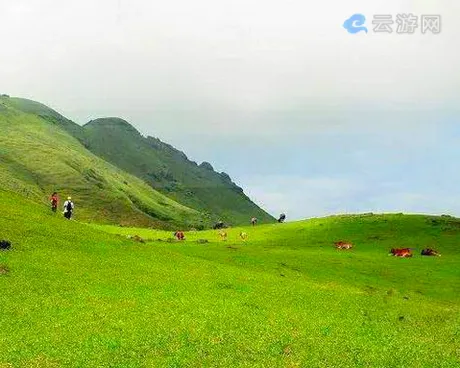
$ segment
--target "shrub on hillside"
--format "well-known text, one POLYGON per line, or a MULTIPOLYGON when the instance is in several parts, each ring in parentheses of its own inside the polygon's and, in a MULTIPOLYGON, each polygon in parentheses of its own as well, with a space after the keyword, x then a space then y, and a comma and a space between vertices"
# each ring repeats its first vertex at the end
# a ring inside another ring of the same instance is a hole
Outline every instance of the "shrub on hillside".
POLYGON ((9 241, 5 240, 1 240, 0 243, 0 250, 7 250, 11 249, 11 243, 9 241))

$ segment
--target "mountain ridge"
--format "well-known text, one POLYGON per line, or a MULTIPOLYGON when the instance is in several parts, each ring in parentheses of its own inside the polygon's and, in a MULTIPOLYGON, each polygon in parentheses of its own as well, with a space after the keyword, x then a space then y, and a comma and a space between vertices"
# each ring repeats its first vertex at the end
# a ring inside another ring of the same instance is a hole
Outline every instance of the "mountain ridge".
MULTIPOLYGON (((105 117, 92 120, 82 126, 65 117, 55 110, 39 102, 4 95, 0 96, 0 110, 13 110, 26 115, 20 119, 32 121, 37 118, 50 124, 57 129, 61 129, 77 140, 88 151, 117 168, 142 180, 154 190, 175 202, 201 214, 203 225, 207 226, 215 221, 222 220, 232 225, 246 224, 252 216, 258 217, 263 222, 273 222, 274 218, 254 204, 244 193, 243 189, 233 182, 228 174, 216 172, 211 164, 205 161, 199 164, 189 159, 185 153, 155 137, 142 135, 135 127, 126 120, 118 117, 105 117)), ((23 175, 28 178, 28 182, 40 182, 30 178, 38 173, 34 172, 30 173, 26 167, 23 175)), ((22 166, 18 162, 14 164, 10 162, 7 167, 17 167, 22 166)), ((95 173, 85 173, 89 178, 95 173)))
POLYGON ((87 222, 110 223, 120 225, 139 225, 173 229, 177 226, 199 226, 203 220, 199 212, 176 202, 156 191, 139 178, 125 172, 95 155, 85 148, 80 141, 63 129, 40 116, 18 110, 3 97, 0 102, 0 189, 18 193, 38 203, 48 204, 49 195, 55 191, 59 192, 62 200, 70 194, 76 203, 76 219, 87 222))
POLYGON ((251 217, 257 217, 263 222, 273 222, 274 218, 254 204, 245 194, 243 189, 232 181, 231 177, 225 172, 216 172, 211 164, 204 160, 200 165, 189 159, 186 154, 171 145, 151 136, 145 137, 127 122, 118 118, 99 118, 85 124, 87 148, 101 157, 126 171, 143 179, 155 189, 175 200, 199 211, 207 211, 211 208, 210 215, 213 221, 222 220, 226 222, 240 224, 248 223, 251 217), (219 202, 226 203, 222 207, 219 202))

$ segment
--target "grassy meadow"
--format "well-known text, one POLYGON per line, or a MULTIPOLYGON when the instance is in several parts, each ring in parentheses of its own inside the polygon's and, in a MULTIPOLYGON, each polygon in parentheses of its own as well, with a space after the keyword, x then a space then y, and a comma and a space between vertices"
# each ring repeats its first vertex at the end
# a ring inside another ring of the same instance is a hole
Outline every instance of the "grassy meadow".
POLYGON ((249 237, 245 242, 238 238, 240 228, 228 229, 228 241, 221 241, 217 231, 187 232, 185 242, 170 241, 173 233, 148 229, 91 225, 63 219, 50 213, 49 209, 7 192, 0 191, 0 238, 12 240, 13 250, 0 252, 0 367, 455 367, 460 365, 460 222, 454 218, 400 215, 340 216, 299 222, 243 228, 249 237), (400 259, 388 256, 388 249, 394 246, 418 248, 413 259, 400 259), (336 251, 331 243, 338 240, 352 241, 356 247, 350 251, 336 251), (443 257, 423 258, 418 253, 425 246, 435 247, 443 257), (147 240, 144 244, 128 239, 126 235, 138 235, 147 240), (207 238, 208 243, 197 242, 207 238))

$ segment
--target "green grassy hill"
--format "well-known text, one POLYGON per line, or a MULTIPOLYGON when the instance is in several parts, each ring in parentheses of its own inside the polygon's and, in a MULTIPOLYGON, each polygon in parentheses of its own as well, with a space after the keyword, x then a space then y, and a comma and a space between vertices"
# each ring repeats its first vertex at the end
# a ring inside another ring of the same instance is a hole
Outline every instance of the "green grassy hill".
POLYGON ((229 240, 222 242, 215 231, 188 233, 185 243, 168 242, 171 233, 141 229, 86 225, 54 216, 46 209, 19 196, 0 191, 0 238, 12 240, 13 250, 0 253, 0 367, 357 367, 458 367, 460 362, 460 223, 457 219, 398 215, 334 217, 303 222, 260 226, 243 229, 250 235, 245 243, 238 238, 239 229, 229 229, 229 240), (443 257, 402 259, 387 256, 391 246, 436 247, 443 257), (335 240, 350 240, 356 245, 351 252, 338 252, 331 245, 335 240), (153 241, 142 244, 108 232, 130 235, 138 234, 153 241), (195 240, 207 238, 210 243, 200 244, 195 240))
POLYGON ((52 124, 63 129, 81 141, 84 139, 84 133, 79 125, 66 118, 54 110, 45 105, 35 101, 27 99, 10 97, 3 95, 0 98, 3 105, 7 105, 27 114, 35 115, 52 124))
POLYGON ((177 202, 198 211, 205 224, 208 225, 220 219, 230 224, 239 225, 246 224, 254 215, 263 223, 269 223, 274 222, 274 218, 261 209, 244 194, 243 189, 236 185, 226 173, 216 173, 208 162, 198 165, 187 158, 185 154, 155 138, 149 137, 145 138, 140 135, 138 131, 125 121, 117 118, 108 118, 95 120, 82 127, 41 103, 25 99, 0 97, 0 101, 3 105, 47 122, 56 128, 62 129, 80 141, 85 147, 98 156, 127 172, 143 180, 156 190, 177 202))
POLYGON ((125 121, 115 118, 105 118, 92 121, 85 126, 87 147, 93 152, 126 171, 143 179, 158 191, 177 201, 197 210, 207 212, 214 221, 221 220, 233 224, 247 224, 254 215, 261 222, 269 223, 274 222, 274 218, 258 207, 244 194, 243 189, 234 184, 226 173, 217 173, 209 163, 203 163, 199 165, 189 160, 186 155, 158 139, 151 137, 144 138, 139 132, 125 121))
POLYGON ((75 214, 79 220, 142 226, 173 227, 178 224, 182 225, 196 226, 200 224, 202 217, 199 213, 168 198, 154 190, 139 178, 126 173, 93 154, 83 147, 79 141, 68 133, 75 128, 73 123, 62 119, 40 104, 23 100, 1 97, 0 102, 0 188, 7 189, 21 194, 38 202, 46 203, 49 196, 54 190, 58 191, 63 199, 69 195, 73 196, 76 206, 75 214), (50 123, 51 115, 54 120, 50 123))

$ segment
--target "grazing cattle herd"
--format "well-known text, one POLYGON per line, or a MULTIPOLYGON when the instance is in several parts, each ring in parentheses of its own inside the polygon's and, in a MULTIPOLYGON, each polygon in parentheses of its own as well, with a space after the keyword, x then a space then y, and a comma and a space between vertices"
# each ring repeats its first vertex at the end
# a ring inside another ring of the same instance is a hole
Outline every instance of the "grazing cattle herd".
MULTIPOLYGON (((413 248, 392 248, 388 255, 403 258, 409 258, 413 257, 413 248)), ((218 233, 219 236, 222 241, 227 241, 228 235, 224 229, 230 226, 225 225, 223 221, 218 221, 213 227, 213 229, 220 230, 218 233)), ((334 242, 334 245, 337 250, 352 250, 354 246, 350 241, 340 241, 334 242)), ((442 256, 439 252, 435 250, 430 248, 426 248, 421 251, 421 256, 442 256)), ((240 231, 239 236, 243 241, 247 241, 248 235, 246 232, 240 231)), ((282 223, 286 218, 286 214, 281 214, 278 222, 282 223)), ((252 218, 251 221, 252 225, 255 226, 257 222, 257 218, 252 218)), ((179 239, 176 232, 175 236, 179 240, 184 240, 185 237, 179 239)))
MULTIPOLYGON (((413 257, 413 248, 392 248, 388 255, 398 257, 405 258, 409 258, 413 257)), ((350 250, 354 247, 352 243, 348 241, 338 241, 333 243, 337 250, 350 250)), ((436 250, 430 248, 426 248, 421 251, 421 256, 441 256, 441 254, 436 250)), ((228 237, 227 231, 222 230, 218 233, 221 240, 226 241, 228 237)), ((248 234, 243 231, 239 233, 239 237, 244 241, 248 239, 248 234)))
MULTIPOLYGON (((389 256, 392 256, 404 258, 408 258, 413 257, 413 248, 392 248, 389 253, 389 256)), ((339 241, 334 243, 336 249, 341 250, 349 250, 353 248, 353 244, 349 242, 339 241)), ((421 251, 421 256, 442 256, 439 252, 435 250, 430 248, 426 248, 421 251)))
MULTIPOLYGON (((414 248, 392 248, 388 254, 390 256, 398 257, 403 258, 412 258, 413 254, 414 248)), ((335 248, 338 250, 351 250, 355 247, 351 242, 342 240, 333 243, 335 248)), ((441 257, 441 254, 437 250, 430 248, 426 248, 421 251, 421 256, 441 257)), ((183 242, 186 238, 183 231, 177 231, 173 234, 175 239, 183 242)), ((225 230, 221 230, 217 233, 222 241, 227 241, 228 235, 225 230)), ((0 250, 9 249, 11 245, 8 241, 0 241, 0 250)), ((242 230, 239 234, 239 238, 245 242, 248 238, 248 234, 242 230)), ((131 239, 139 242, 144 243, 145 241, 137 235, 133 236, 128 235, 127 237, 131 239)))
MULTIPOLYGON (((415 250, 412 248, 393 248, 392 250, 391 248, 389 255, 398 257, 409 258, 413 256, 412 250, 415 250)), ((435 250, 430 248, 426 248, 421 251, 421 255, 424 256, 442 256, 439 252, 435 250)))
MULTIPOLYGON (((414 248, 392 248, 388 255, 391 256, 403 258, 409 258, 413 257, 414 248)), ((228 237, 227 231, 225 229, 229 227, 222 222, 224 221, 218 221, 213 227, 213 229, 218 230, 218 235, 222 241, 227 241, 228 237)), ((337 250, 351 250, 355 247, 351 242, 342 240, 333 243, 337 250)), ((431 248, 426 248, 421 251, 421 256, 436 256, 438 257, 442 255, 438 251, 431 248)), ((185 235, 183 231, 177 231, 173 234, 175 239, 181 241, 185 240, 185 235)), ((239 234, 239 238, 244 241, 248 240, 248 234, 242 230, 239 234)), ((279 222, 283 222, 285 218, 285 214, 281 214, 279 222)), ((251 222, 254 227, 257 222, 257 219, 253 218, 251 222)), ((371 237, 370 239, 379 238, 377 237, 371 237)))

